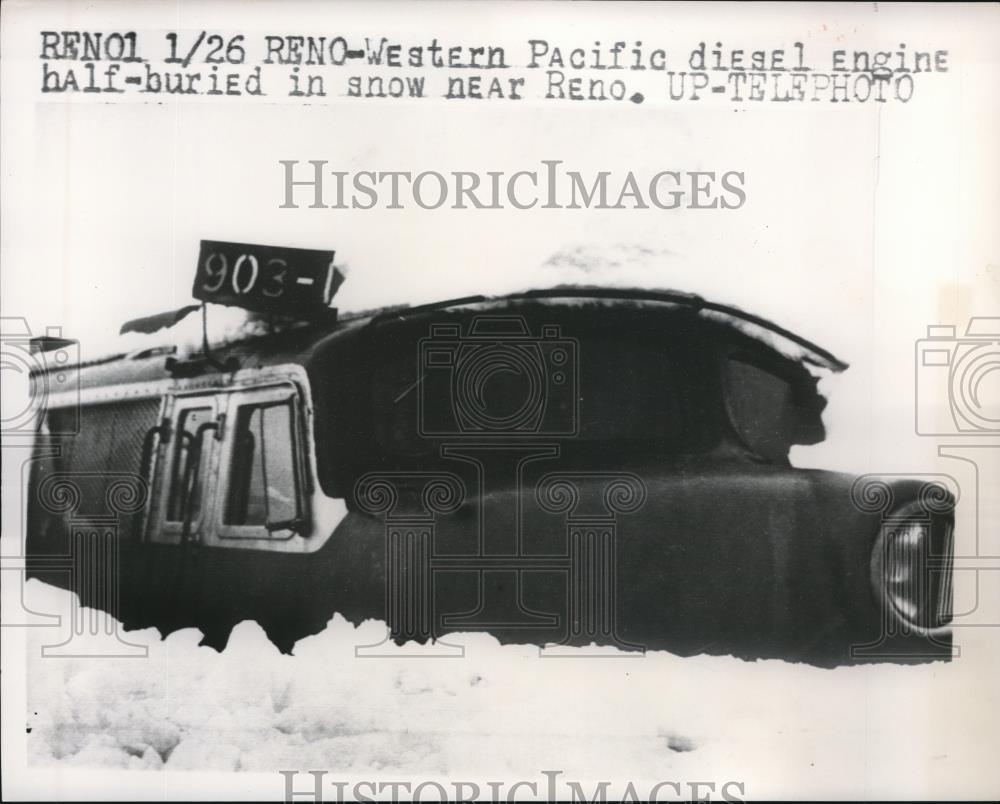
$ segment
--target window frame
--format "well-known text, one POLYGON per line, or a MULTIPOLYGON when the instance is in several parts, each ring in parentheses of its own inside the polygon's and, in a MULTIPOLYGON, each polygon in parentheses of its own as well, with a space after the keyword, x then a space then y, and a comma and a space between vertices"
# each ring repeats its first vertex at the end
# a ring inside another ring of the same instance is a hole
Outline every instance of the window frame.
POLYGON ((218 468, 216 474, 216 491, 208 543, 218 546, 235 546, 249 542, 282 542, 308 531, 310 526, 309 490, 307 484, 308 473, 305 463, 305 442, 303 434, 302 398, 298 388, 293 382, 274 385, 234 390, 225 393, 225 424, 221 448, 218 452, 218 468), (239 409, 246 406, 270 407, 288 404, 290 414, 292 467, 300 527, 270 530, 264 525, 234 525, 224 522, 233 480, 231 470, 233 455, 236 445, 236 434, 239 409))
MULTIPOLYGON (((184 413, 191 410, 208 407, 211 411, 212 420, 219 422, 221 407, 218 392, 181 395, 170 397, 169 410, 164 417, 169 420, 170 438, 165 441, 161 438, 159 448, 160 456, 157 461, 155 490, 156 509, 151 519, 152 527, 149 533, 149 541, 154 543, 181 544, 185 523, 168 519, 172 481, 178 452, 179 423, 184 413)), ((205 541, 206 531, 211 529, 211 522, 206 519, 215 505, 215 488, 218 480, 217 463, 219 451, 217 441, 218 431, 208 431, 203 441, 202 465, 205 473, 199 516, 191 521, 189 537, 194 542, 205 541)))

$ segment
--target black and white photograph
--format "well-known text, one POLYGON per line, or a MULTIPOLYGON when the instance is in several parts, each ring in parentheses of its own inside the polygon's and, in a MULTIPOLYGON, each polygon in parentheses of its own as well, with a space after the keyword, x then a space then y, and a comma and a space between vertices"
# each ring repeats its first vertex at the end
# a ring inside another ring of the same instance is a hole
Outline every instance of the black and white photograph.
POLYGON ((1000 4, 284 1, 11 0, 0 6, 2 492, 0 649, 2 798, 12 801, 512 801, 995 800, 1000 794, 1000 222, 1000 4))

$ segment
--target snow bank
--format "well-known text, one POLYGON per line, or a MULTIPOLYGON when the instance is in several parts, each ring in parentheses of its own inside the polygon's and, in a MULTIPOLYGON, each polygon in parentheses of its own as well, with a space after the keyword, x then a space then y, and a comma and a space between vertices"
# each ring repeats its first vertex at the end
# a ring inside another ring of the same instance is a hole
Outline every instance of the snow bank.
MULTIPOLYGON (((279 654, 255 622, 240 623, 223 654, 198 645, 200 634, 195 629, 178 632, 161 641, 156 631, 129 632, 127 640, 149 646, 148 659, 40 659, 40 645, 61 641, 48 629, 31 629, 28 648, 28 747, 30 764, 139 769, 250 771, 317 769, 376 778, 539 778, 540 771, 556 769, 576 779, 743 781, 748 796, 784 789, 808 796, 920 795, 927 773, 913 775, 913 768, 936 768, 951 775, 993 765, 987 755, 949 753, 970 723, 950 721, 934 703, 948 689, 963 683, 961 662, 945 666, 820 669, 774 661, 752 662, 716 657, 679 658, 662 652, 636 658, 607 650, 601 656, 541 659, 534 647, 502 646, 485 634, 448 638, 465 646, 465 658, 418 659, 397 648, 384 658, 355 658, 355 646, 381 641, 385 626, 369 621, 356 629, 337 615, 322 634, 299 641, 292 656, 279 654)), ((67 611, 69 594, 32 580, 26 584, 26 603, 35 610, 67 611)))

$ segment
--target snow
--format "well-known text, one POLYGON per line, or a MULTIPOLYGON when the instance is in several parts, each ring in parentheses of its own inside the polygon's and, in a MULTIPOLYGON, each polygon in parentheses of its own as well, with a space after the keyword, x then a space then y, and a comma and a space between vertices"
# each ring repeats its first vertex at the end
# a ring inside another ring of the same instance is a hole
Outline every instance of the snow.
MULTIPOLYGON (((162 346, 176 346, 178 355, 184 357, 201 351, 204 337, 202 312, 194 310, 173 325, 151 333, 131 332, 119 335, 106 335, 93 334, 80 339, 81 359, 83 363, 116 355, 128 354, 162 346)), ((219 346, 267 333, 269 325, 267 319, 239 308, 211 304, 207 306, 207 334, 210 345, 219 346)))
MULTIPOLYGON (((948 691, 982 682, 966 663, 821 669, 775 661, 747 662, 728 657, 681 658, 664 653, 625 656, 610 649, 573 658, 540 658, 536 647, 499 645, 491 636, 467 634, 448 638, 464 647, 464 658, 417 659, 405 645, 379 658, 357 658, 354 646, 381 642, 385 624, 369 621, 356 628, 337 615, 322 633, 299 641, 292 656, 280 654, 255 622, 240 623, 223 654, 199 645, 200 633, 190 628, 161 639, 155 630, 128 632, 126 640, 149 647, 147 659, 39 658, 41 646, 61 641, 51 629, 29 629, 28 746, 29 764, 152 770, 276 771, 284 769, 319 769, 366 778, 541 779, 543 770, 562 770, 565 779, 658 780, 742 781, 749 798, 793 789, 801 796, 926 795, 928 775, 943 774, 960 790, 995 766, 988 745, 996 739, 996 721, 987 700, 981 710, 958 718, 947 703, 948 691), (970 752, 969 729, 993 733, 970 752)), ((25 585, 26 603, 36 611, 68 611, 70 594, 32 580, 25 585)))

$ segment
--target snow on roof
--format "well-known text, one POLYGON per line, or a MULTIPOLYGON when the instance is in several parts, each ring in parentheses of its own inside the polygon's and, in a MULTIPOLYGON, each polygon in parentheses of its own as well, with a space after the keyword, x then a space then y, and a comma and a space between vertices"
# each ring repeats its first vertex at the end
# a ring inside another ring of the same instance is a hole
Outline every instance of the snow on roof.
MULTIPOLYGON (((488 294, 476 299, 479 304, 494 304, 510 297, 531 295, 541 303, 577 304, 600 303, 609 305, 627 303, 651 305, 674 303, 697 307, 704 318, 724 323, 768 345, 777 352, 806 366, 814 375, 843 370, 847 365, 816 345, 764 319, 744 312, 735 306, 713 304, 688 293, 663 288, 664 265, 677 261, 673 252, 621 243, 601 246, 576 246, 558 251, 543 262, 536 273, 534 288, 545 287, 552 289, 541 291, 524 288, 524 276, 507 278, 490 273, 482 277, 488 294), (563 298, 556 292, 562 289, 573 291, 563 298)), ((152 348, 172 346, 181 358, 201 352, 203 340, 203 315, 195 310, 172 325, 151 333, 133 332, 101 339, 88 339, 80 345, 84 362, 131 354, 152 348)), ((292 322, 274 323, 267 317, 237 308, 208 304, 205 323, 208 342, 213 349, 285 328, 292 322)), ((389 311, 413 309, 405 303, 364 310, 352 304, 350 282, 346 283, 346 293, 339 294, 342 321, 357 320, 389 311)), ((713 296, 710 288, 694 287, 708 298, 713 296)), ((412 299, 418 306, 434 298, 412 299)), ((438 291, 438 299, 447 297, 438 291)), ((475 302, 465 301, 465 307, 475 302)))

